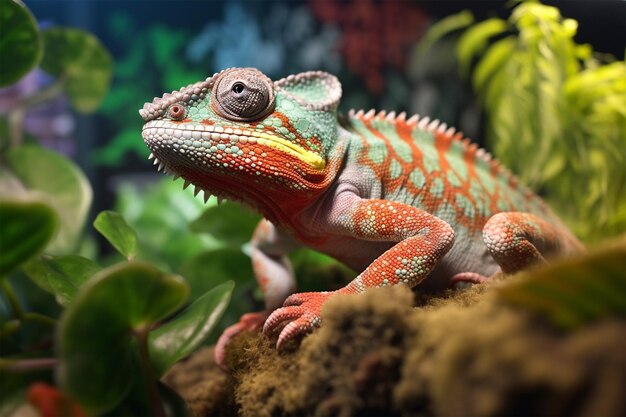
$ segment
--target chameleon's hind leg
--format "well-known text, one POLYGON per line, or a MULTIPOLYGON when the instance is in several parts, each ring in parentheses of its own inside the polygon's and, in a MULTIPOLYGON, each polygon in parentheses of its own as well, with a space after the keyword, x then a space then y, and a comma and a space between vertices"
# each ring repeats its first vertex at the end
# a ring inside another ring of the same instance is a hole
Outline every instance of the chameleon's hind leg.
POLYGON ((568 231, 561 227, 555 226, 532 214, 520 212, 503 212, 490 217, 483 229, 483 239, 489 252, 504 273, 514 273, 533 265, 546 263, 545 257, 555 253, 569 253, 582 250, 582 245, 568 231))
POLYGON ((225 369, 226 347, 234 337, 245 331, 260 330, 271 312, 282 305, 286 298, 296 290, 296 284, 292 268, 286 254, 295 248, 296 244, 273 226, 274 225, 263 218, 256 228, 251 241, 251 255, 254 273, 265 299, 266 308, 262 311, 249 313, 242 315, 239 321, 225 329, 216 344, 215 351, 216 363, 225 369))
POLYGON ((483 239, 490 254, 502 270, 491 276, 487 276, 474 272, 462 272, 452 276, 449 287, 459 289, 467 288, 474 284, 484 283, 492 280, 494 276, 503 273, 514 273, 533 265, 546 264, 545 257, 553 253, 568 253, 582 250, 582 245, 568 231, 561 227, 557 227, 532 214, 520 212, 503 212, 493 216, 488 220, 483 229, 483 239))
POLYGON ((470 287, 475 284, 479 284, 490 281, 493 277, 488 277, 484 275, 474 272, 462 272, 454 275, 451 279, 449 284, 449 288, 460 289, 465 289, 470 287))

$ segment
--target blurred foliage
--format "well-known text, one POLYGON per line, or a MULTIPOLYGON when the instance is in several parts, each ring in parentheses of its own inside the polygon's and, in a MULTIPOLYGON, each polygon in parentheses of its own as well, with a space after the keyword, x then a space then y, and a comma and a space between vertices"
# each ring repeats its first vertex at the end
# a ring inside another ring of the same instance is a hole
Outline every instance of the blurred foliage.
POLYGON ((139 30, 128 15, 119 13, 112 16, 107 22, 114 41, 122 45, 123 52, 116 63, 115 78, 110 92, 100 108, 101 113, 106 115, 116 133, 94 156, 96 163, 108 166, 116 166, 120 164, 127 153, 131 152, 143 159, 147 153, 145 146, 138 136, 143 122, 138 113, 145 100, 157 91, 170 91, 205 78, 208 71, 200 71, 187 63, 183 58, 191 33, 183 29, 173 29, 159 25, 150 27, 146 30, 139 30), (133 38, 132 42, 126 41, 133 38))
POLYGON ((60 225, 58 232, 47 248, 48 253, 66 253, 76 249, 80 239, 92 200, 92 188, 82 170, 71 161, 56 152, 33 145, 23 145, 8 149, 3 155, 3 159, 6 164, 7 170, 0 174, 0 180, 4 179, 5 185, 10 181, 14 184, 20 184, 11 191, 13 195, 33 196, 44 201, 55 209, 59 219, 60 225))
MULTIPOLYGON (((191 188, 183 189, 184 182, 181 178, 174 181, 165 178, 142 189, 130 183, 123 184, 118 188, 116 209, 139 234, 139 248, 137 259, 151 262, 168 271, 174 271, 185 277, 190 286, 190 299, 194 300, 217 285, 232 280, 236 285, 233 291, 233 299, 238 301, 228 306, 216 331, 209 337, 208 342, 214 342, 222 329, 238 321, 243 314, 263 309, 263 297, 254 278, 248 247, 248 243, 261 216, 232 202, 219 203, 214 196, 205 204, 201 195, 195 196, 191 188)), ((328 290, 341 287, 355 276, 354 272, 329 257, 303 247, 290 255, 300 291, 328 290)))
POLYGON ((0 44, 0 78, 0 86, 5 86, 18 81, 26 73, 33 69, 41 59, 41 41, 36 21, 28 8, 24 7, 23 3, 11 0, 0 0, 0 26, 3 32, 3 40, 0 44))
MULTIPOLYGON (((14 18, 0 34, 0 49, 15 60, 2 82, 19 82, 36 63, 54 77, 53 83, 19 100, 0 120, 2 138, 0 152, 0 214, 2 221, 0 232, 0 364, 1 414, 20 414, 25 403, 46 415, 97 415, 106 413, 136 415, 187 415, 186 407, 178 394, 160 384, 157 379, 177 361, 187 356, 204 343, 217 326, 229 302, 233 287, 232 282, 215 285, 189 300, 190 286, 185 279, 150 263, 133 261, 140 248, 138 234, 119 213, 108 211, 100 213, 94 223, 95 229, 128 260, 103 268, 99 262, 79 255, 86 252, 84 228, 92 201, 92 188, 82 170, 65 156, 39 146, 36 136, 25 142, 25 113, 34 107, 66 95, 77 112, 91 112, 97 108, 108 89, 112 66, 110 54, 93 35, 77 29, 54 27, 33 34, 33 18, 22 2, 14 0, 0 0, 0 24, 9 17, 14 18), (15 52, 22 49, 30 54, 27 58, 15 52)), ((3 59, 1 71, 7 67, 3 59)))
POLYGON ((511 279, 511 283, 498 289, 499 298, 507 303, 525 308, 547 318, 553 325, 561 329, 572 330, 595 320, 611 317, 624 319, 626 312, 626 279, 625 272, 626 248, 626 236, 609 243, 580 258, 567 260, 533 270, 521 272, 511 279))
MULTIPOLYGON (((140 249, 137 255, 138 259, 158 264, 163 268, 170 271, 177 271, 185 261, 203 251, 217 248, 221 245, 213 236, 189 233, 189 224, 201 215, 205 207, 203 200, 200 196, 195 198, 191 189, 183 190, 183 180, 172 181, 164 178, 154 183, 149 185, 142 189, 136 184, 129 182, 121 184, 116 190, 117 200, 114 210, 121 214, 133 229, 137 231, 140 249)), ((215 200, 208 200, 211 205, 215 204, 215 200)))
POLYGON ((68 96, 74 109, 80 112, 87 113, 97 109, 108 91, 112 72, 112 59, 108 51, 95 36, 78 29, 57 27, 52 27, 42 32, 42 38, 46 52, 40 64, 42 69, 48 73, 62 80, 64 93, 68 96))
MULTIPOLYGON (((626 160, 626 64, 593 53, 591 46, 577 44, 573 39, 577 30, 577 21, 561 17, 558 9, 529 1, 515 6, 508 21, 494 18, 475 24, 464 31, 457 43, 457 57, 463 73, 473 66, 472 81, 487 115, 487 135, 497 157, 517 174, 523 182, 536 189, 545 190, 547 200, 566 220, 580 237, 590 241, 617 235, 626 230, 626 160)), ((443 20, 431 29, 430 44, 449 33, 472 23, 464 12, 443 20)))

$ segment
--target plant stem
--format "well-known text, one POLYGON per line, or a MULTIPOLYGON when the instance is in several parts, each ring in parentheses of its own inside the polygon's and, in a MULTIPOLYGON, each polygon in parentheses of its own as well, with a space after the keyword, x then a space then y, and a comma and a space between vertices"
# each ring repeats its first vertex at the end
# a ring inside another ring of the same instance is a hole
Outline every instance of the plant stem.
POLYGON ((139 347, 140 364, 142 369, 143 376, 149 396, 149 401, 153 416, 158 417, 167 417, 158 391, 157 380, 149 358, 148 337, 150 327, 144 327, 133 332, 137 338, 139 347))
POLYGON ((56 320, 48 316, 39 313, 33 312, 24 313, 23 320, 41 324, 53 327, 57 324, 56 320))
POLYGON ((10 144, 13 146, 17 146, 22 145, 24 133, 24 121, 26 113, 29 109, 37 106, 58 96, 63 92, 63 88, 65 81, 65 77, 60 77, 53 82, 53 83, 37 92, 25 98, 19 102, 8 113, 10 144))
POLYGON ((8 113, 9 135, 10 141, 10 145, 15 147, 20 145, 23 141, 25 110, 18 106, 8 113))
POLYGON ((20 320, 24 320, 24 311, 11 285, 6 277, 1 279, 0 279, 2 287, 9 303, 14 312, 16 317, 20 320))
POLYGON ((9 360, 0 359, 0 370, 11 372, 26 372, 42 370, 48 370, 53 368, 58 365, 58 359, 54 358, 36 358, 38 359, 9 360))
POLYGON ((40 90, 36 93, 26 97, 16 106, 25 109, 30 109, 55 98, 59 96, 63 92, 63 88, 65 83, 65 77, 59 77, 51 84, 40 90))

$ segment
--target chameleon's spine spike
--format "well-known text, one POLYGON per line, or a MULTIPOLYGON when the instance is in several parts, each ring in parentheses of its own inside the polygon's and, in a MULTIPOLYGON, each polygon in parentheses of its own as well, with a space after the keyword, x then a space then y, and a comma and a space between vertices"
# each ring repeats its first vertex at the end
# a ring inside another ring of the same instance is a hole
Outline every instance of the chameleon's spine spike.
POLYGON ((391 122, 394 122, 396 119, 396 115, 395 111, 392 111, 387 114, 386 119, 391 122))
POLYGON ((157 165, 159 164, 159 160, 156 158, 154 158, 153 165, 157 165))
POLYGON ((197 196, 198 194, 202 189, 200 187, 196 186, 194 186, 194 196, 197 196))
POLYGON ((438 119, 435 119, 429 123, 427 127, 427 130, 432 131, 436 129, 439 126, 440 122, 438 119))
POLYGON ((406 120, 406 112, 403 111, 397 115, 396 120, 400 122, 405 122, 406 120))
POLYGON ((355 115, 356 118, 363 118, 365 113, 364 114, 364 110, 360 109, 362 110, 358 110, 355 115))
POLYGON ((211 196, 211 194, 207 191, 205 189, 203 196, 204 200, 204 204, 205 202, 206 204, 211 196))
POLYGON ((175 174, 172 176, 172 181, 175 181, 179 179, 180 177, 179 175, 175 174))
POLYGON ((184 190, 188 188, 191 183, 190 181, 186 180, 184 182, 183 188, 184 190))
POLYGON ((365 112, 364 118, 366 119, 370 119, 374 117, 376 113, 375 109, 370 109, 366 114, 365 112))
POLYGON ((419 121, 417 125, 419 129, 425 129, 430 121, 430 119, 429 117, 425 117, 420 120, 419 121))
POLYGON ((492 159, 492 155, 484 149, 483 148, 479 148, 476 153, 476 156, 486 161, 491 161, 492 159))
POLYGON ((408 125, 412 125, 417 124, 419 120, 419 115, 417 114, 415 114, 411 116, 406 122, 408 125))
POLYGON ((151 160, 155 158, 156 157, 152 154, 154 153, 150 153, 148 157, 148 160, 151 160))
POLYGON ((164 170, 164 165, 161 163, 160 162, 157 169, 160 173, 160 171, 164 170))

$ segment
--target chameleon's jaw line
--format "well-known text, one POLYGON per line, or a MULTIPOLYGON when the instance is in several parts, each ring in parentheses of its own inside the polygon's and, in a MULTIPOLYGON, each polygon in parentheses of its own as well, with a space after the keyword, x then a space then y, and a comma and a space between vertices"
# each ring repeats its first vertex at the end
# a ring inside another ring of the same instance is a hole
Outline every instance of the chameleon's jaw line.
POLYGON ((160 147, 173 148, 181 153, 198 151, 202 151, 209 154, 223 151, 230 152, 225 148, 230 149, 234 146, 249 144, 255 144, 274 149, 297 158, 312 168, 321 171, 325 168, 326 164, 325 160, 315 153, 305 149, 294 143, 281 137, 263 132, 234 128, 227 128, 199 123, 176 123, 163 120, 154 120, 145 124, 142 131, 142 137, 152 151, 160 147))

